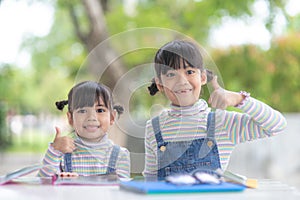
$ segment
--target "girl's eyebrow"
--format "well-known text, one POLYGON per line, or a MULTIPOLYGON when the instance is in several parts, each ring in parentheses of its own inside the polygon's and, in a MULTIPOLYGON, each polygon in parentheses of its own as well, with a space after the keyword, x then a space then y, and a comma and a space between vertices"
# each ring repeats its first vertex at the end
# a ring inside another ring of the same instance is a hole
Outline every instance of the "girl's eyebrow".
POLYGON ((168 68, 166 71, 166 72, 171 71, 176 71, 176 69, 172 68, 168 68))
POLYGON ((106 107, 106 106, 102 104, 99 104, 95 106, 99 107, 106 107))

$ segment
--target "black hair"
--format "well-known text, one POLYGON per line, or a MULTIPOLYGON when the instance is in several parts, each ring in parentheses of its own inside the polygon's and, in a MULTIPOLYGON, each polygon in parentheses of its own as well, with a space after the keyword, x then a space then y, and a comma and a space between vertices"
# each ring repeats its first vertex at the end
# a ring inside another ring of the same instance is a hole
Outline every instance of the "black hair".
MULTIPOLYGON (((177 70, 181 68, 181 67, 185 68, 190 67, 200 69, 201 72, 206 71, 207 77, 207 82, 211 81, 213 77, 213 73, 210 71, 204 68, 203 63, 203 58, 197 45, 191 41, 183 40, 174 40, 169 42, 161 47, 157 52, 154 59, 154 64, 156 75, 160 80, 161 74, 165 75, 170 68, 177 70)), ((151 96, 155 95, 158 90, 157 85, 156 87, 155 79, 152 79, 152 83, 148 88, 151 96)))
POLYGON ((56 102, 55 104, 58 110, 63 110, 65 105, 68 105, 68 110, 71 114, 75 109, 86 107, 90 107, 94 106, 95 102, 100 101, 100 97, 103 101, 105 106, 111 111, 115 109, 116 110, 118 114, 122 114, 124 111, 123 107, 119 105, 113 105, 113 98, 111 92, 111 90, 106 86, 100 83, 95 82, 91 81, 86 81, 79 83, 76 85, 69 91, 68 96, 68 100, 64 100, 56 102))

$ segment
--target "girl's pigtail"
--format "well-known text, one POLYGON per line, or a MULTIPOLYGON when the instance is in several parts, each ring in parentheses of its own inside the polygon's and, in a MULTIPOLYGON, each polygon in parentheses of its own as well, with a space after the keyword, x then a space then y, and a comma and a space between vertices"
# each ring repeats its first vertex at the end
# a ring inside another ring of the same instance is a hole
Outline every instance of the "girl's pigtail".
POLYGON ((151 82, 152 82, 150 86, 148 88, 150 95, 153 96, 159 91, 156 84, 155 79, 154 77, 151 82))
POLYGON ((63 110, 64 106, 68 104, 68 101, 66 100, 62 100, 64 101, 59 101, 55 103, 56 106, 58 110, 63 110))
POLYGON ((213 72, 207 69, 206 69, 207 83, 208 83, 212 80, 214 76, 213 72))
POLYGON ((124 108, 123 107, 119 105, 116 105, 112 108, 117 111, 118 115, 120 115, 124 112, 124 108))

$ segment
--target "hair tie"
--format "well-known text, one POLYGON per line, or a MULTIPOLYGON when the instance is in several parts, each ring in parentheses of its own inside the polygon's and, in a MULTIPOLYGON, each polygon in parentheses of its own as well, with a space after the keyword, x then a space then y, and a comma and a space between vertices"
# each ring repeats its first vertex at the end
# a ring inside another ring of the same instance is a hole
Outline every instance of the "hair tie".
POLYGON ((112 108, 115 110, 116 110, 119 115, 123 113, 124 112, 124 108, 123 107, 119 105, 116 105, 112 108))
POLYGON ((68 100, 62 100, 64 101, 59 101, 55 103, 56 106, 58 110, 63 110, 64 106, 68 104, 68 100))
POLYGON ((148 88, 150 95, 153 96, 159 91, 156 84, 154 77, 151 82, 152 82, 150 86, 148 88))

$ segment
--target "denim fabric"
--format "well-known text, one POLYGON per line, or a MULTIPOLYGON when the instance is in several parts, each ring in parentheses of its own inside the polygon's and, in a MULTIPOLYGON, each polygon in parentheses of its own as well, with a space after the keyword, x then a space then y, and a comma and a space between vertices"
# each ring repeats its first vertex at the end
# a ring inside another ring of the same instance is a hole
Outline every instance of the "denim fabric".
POLYGON ((211 112, 208 116, 207 131, 207 137, 193 140, 189 141, 165 142, 162 137, 158 117, 152 119, 152 125, 154 130, 157 143, 158 169, 158 179, 162 179, 167 176, 179 173, 190 173, 196 170, 214 170, 218 168, 221 168, 218 149, 216 143, 214 135, 215 131, 215 113, 211 112))
POLYGON ((71 153, 67 153, 65 154, 64 155, 64 160, 65 172, 72 172, 72 155, 71 153))
MULTIPOLYGON (((121 148, 117 145, 114 145, 110 157, 106 174, 108 174, 115 173, 116 169, 116 164, 118 156, 120 149, 121 148)), ((64 154, 64 160, 65 168, 65 172, 72 172, 72 155, 71 153, 68 153, 64 154)))
POLYGON ((112 153, 111 153, 109 161, 107 170, 106 174, 108 174, 115 173, 116 171, 116 164, 118 156, 120 149, 121 148, 117 145, 114 145, 113 148, 112 153))

